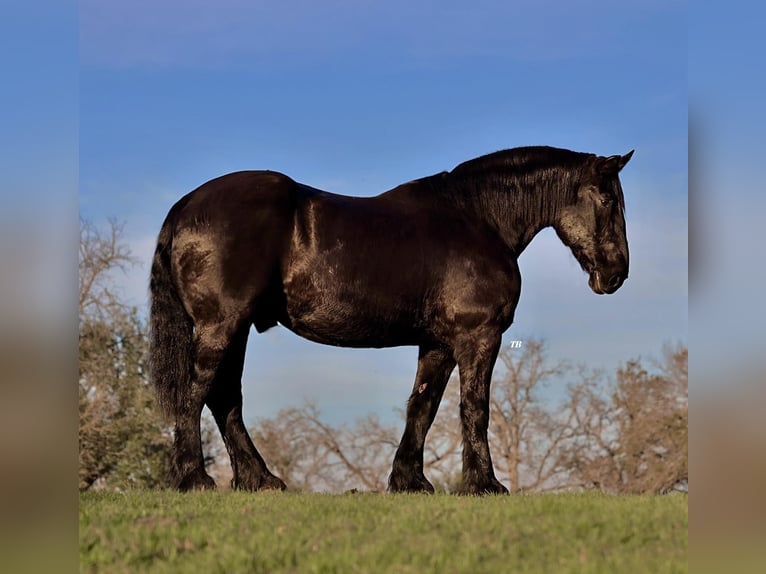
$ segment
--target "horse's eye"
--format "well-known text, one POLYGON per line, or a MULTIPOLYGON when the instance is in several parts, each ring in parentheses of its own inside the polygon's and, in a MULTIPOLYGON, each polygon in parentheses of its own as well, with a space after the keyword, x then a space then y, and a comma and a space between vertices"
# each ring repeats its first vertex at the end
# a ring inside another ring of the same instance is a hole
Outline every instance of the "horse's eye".
POLYGON ((608 207, 612 202, 612 197, 607 195, 602 195, 600 199, 601 205, 604 207, 608 207))

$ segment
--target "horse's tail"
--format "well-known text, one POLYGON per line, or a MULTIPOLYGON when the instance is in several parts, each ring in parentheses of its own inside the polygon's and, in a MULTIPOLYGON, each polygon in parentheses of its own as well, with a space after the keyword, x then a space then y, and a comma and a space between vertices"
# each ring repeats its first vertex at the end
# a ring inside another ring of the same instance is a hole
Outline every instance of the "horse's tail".
POLYGON ((151 378, 156 391, 158 402, 163 414, 171 418, 176 416, 190 388, 193 324, 182 303, 171 274, 170 258, 173 236, 173 209, 161 228, 152 264, 150 280, 151 308, 150 313, 150 337, 149 358, 151 378))

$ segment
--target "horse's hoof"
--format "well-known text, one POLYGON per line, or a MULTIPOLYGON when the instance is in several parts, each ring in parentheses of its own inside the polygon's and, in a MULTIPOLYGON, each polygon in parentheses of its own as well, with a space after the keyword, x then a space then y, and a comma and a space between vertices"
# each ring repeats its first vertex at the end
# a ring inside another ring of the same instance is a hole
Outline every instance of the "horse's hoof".
POLYGON ((273 475, 266 475, 262 480, 258 490, 274 490, 283 491, 287 489, 286 483, 279 478, 273 475))
POLYGON ((216 489, 216 484, 214 480, 202 470, 198 469, 186 475, 177 483, 176 488, 181 492, 195 491, 212 490, 216 489))
POLYGON ((234 489, 250 491, 271 490, 284 491, 287 487, 284 481, 274 475, 269 474, 258 476, 242 476, 238 478, 232 479, 232 486, 234 489))
POLYGON ((423 474, 418 475, 414 474, 407 476, 401 473, 392 474, 389 479, 388 491, 392 493, 402 493, 406 492, 417 493, 434 493, 434 486, 427 480, 423 474))
POLYGON ((485 481, 474 483, 464 483, 457 492, 457 494, 478 496, 490 494, 507 494, 509 493, 508 489, 495 478, 492 478, 485 481))

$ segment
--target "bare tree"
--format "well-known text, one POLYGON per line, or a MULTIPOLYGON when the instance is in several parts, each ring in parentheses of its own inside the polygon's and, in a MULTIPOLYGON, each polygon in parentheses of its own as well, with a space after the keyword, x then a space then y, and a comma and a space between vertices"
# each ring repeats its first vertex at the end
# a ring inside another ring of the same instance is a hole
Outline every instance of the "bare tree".
POLYGON ((335 427, 323 421, 316 404, 308 403, 301 408, 282 409, 274 418, 259 419, 252 432, 255 442, 274 471, 293 489, 337 492, 352 489, 371 491, 384 491, 390 466, 397 443, 396 429, 382 424, 377 417, 370 415, 357 421, 351 426, 335 427))
POLYGON ((617 490, 622 472, 618 456, 618 444, 607 393, 602 382, 601 373, 589 373, 581 370, 579 382, 569 387, 569 399, 563 410, 569 423, 564 435, 566 439, 559 454, 558 465, 567 469, 571 478, 567 485, 571 488, 593 488, 610 491, 617 490))
POLYGON ((595 488, 609 492, 632 493, 660 493, 688 487, 688 350, 680 345, 675 348, 666 348, 658 373, 649 373, 639 360, 630 361, 617 371, 615 381, 607 386, 596 376, 584 377, 582 381, 570 388, 570 397, 566 408, 571 422, 559 464, 568 469, 574 482, 585 488, 595 488))
POLYGON ((89 221, 80 219, 79 259, 79 312, 80 322, 89 319, 109 319, 116 311, 125 311, 126 305, 120 300, 119 291, 115 284, 115 272, 125 273, 136 264, 136 260, 122 241, 123 225, 110 219, 108 231, 103 232, 89 221))
POLYGON ((540 388, 553 378, 563 375, 568 367, 562 362, 552 364, 546 359, 544 342, 538 340, 525 341, 523 351, 508 347, 502 350, 499 356, 501 366, 491 398, 491 411, 490 430, 495 466, 500 475, 507 476, 511 492, 540 489, 548 484, 557 472, 553 457, 561 438, 558 421, 546 410, 539 396, 540 388))

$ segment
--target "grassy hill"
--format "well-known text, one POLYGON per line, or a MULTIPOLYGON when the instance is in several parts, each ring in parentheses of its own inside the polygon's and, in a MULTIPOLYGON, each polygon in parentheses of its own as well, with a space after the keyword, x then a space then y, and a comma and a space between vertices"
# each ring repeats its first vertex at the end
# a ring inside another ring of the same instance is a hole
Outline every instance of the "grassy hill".
POLYGON ((182 494, 166 491, 147 491, 122 494, 85 493, 80 496, 80 565, 83 572, 181 572, 348 573, 361 572, 432 573, 579 572, 629 573, 650 572, 654 574, 687 571, 687 495, 651 496, 610 496, 595 494, 555 494, 520 496, 461 497, 444 495, 315 494, 219 492, 182 494))

